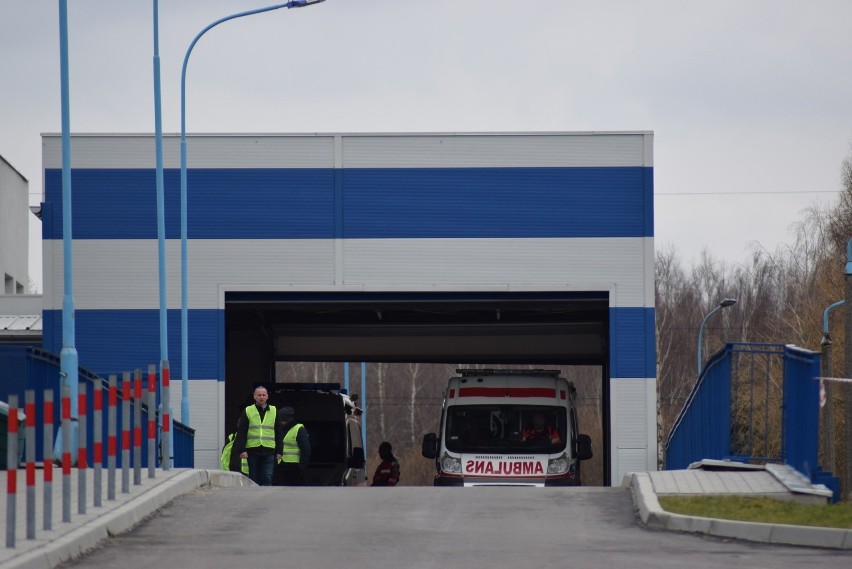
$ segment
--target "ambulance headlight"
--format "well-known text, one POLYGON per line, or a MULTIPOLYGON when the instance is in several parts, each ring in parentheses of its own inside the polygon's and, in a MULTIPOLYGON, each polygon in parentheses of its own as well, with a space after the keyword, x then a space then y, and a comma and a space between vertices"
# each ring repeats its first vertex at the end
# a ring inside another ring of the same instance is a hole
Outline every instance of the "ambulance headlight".
POLYGON ((449 473, 461 473, 461 463, 460 459, 450 456, 446 454, 443 454, 440 461, 442 471, 449 473))
POLYGON ((549 460, 548 465, 547 473, 550 475, 555 475, 567 473, 569 464, 567 459, 564 454, 559 457, 549 460))

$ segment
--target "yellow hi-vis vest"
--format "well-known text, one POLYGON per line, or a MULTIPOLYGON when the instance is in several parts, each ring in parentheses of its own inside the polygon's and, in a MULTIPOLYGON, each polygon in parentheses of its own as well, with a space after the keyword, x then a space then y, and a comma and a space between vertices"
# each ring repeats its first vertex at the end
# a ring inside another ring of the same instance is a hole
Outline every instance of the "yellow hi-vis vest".
POLYGON ((283 440, 283 453, 280 462, 283 463, 300 463, 300 450, 297 441, 298 430, 304 426, 300 423, 296 423, 286 434, 283 440))
POLYGON ((275 431, 277 410, 274 406, 269 405, 262 421, 257 407, 253 404, 246 408, 246 414, 249 422, 247 434, 246 448, 264 447, 275 448, 275 431))
MULTIPOLYGON (((228 441, 224 447, 221 457, 220 462, 221 469, 225 471, 230 471, 230 463, 232 450, 235 437, 234 432, 228 436, 228 441)), ((241 469, 242 473, 248 475, 248 463, 246 458, 241 458, 241 469)))

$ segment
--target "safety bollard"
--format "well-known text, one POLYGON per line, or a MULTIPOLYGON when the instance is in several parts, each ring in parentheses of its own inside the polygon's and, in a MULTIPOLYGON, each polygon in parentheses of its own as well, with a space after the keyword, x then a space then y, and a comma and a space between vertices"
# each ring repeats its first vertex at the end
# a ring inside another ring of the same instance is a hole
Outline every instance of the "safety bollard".
POLYGON ((117 420, 116 414, 117 396, 117 376, 111 373, 108 378, 108 414, 107 437, 107 462, 108 466, 107 481, 107 500, 116 500, 115 490, 116 464, 116 432, 117 428, 116 424, 117 420))
POLYGON ((121 404, 122 430, 121 446, 122 474, 122 484, 121 491, 126 494, 130 492, 130 480, 129 482, 131 442, 130 435, 130 409, 131 385, 130 372, 123 372, 122 383, 122 400, 121 404))
POLYGON ((71 470, 72 460, 70 446, 71 448, 71 411, 70 386, 63 384, 61 395, 61 413, 62 419, 61 423, 62 435, 62 521, 66 523, 71 523, 71 470))
POLYGON ((133 454, 134 476, 134 485, 141 485, 142 438, 141 419, 142 391, 142 370, 137 368, 134 372, 134 393, 133 416, 133 454))
POLYGON ((18 396, 10 394, 8 398, 7 454, 7 491, 6 532, 6 548, 15 548, 16 528, 17 477, 18 459, 18 396))
POLYGON ((85 383, 80 383, 78 387, 78 457, 77 461, 78 485, 78 514, 82 515, 86 514, 87 508, 87 424, 86 420, 87 414, 87 392, 85 383))
POLYGON ((44 391, 43 412, 43 530, 47 531, 52 530, 53 504, 53 462, 52 458, 53 446, 54 397, 53 390, 47 389, 44 391))
POLYGON ((101 378, 94 379, 93 396, 93 505, 96 507, 102 507, 102 481, 103 459, 103 382, 101 378))
POLYGON ((156 462, 156 410, 155 403, 156 365, 150 364, 148 370, 148 467, 148 478, 155 478, 156 462))
POLYGON ((34 390, 25 390, 25 440, 26 462, 26 529, 27 539, 31 540, 36 538, 36 504, 35 471, 35 394, 34 390))
POLYGON ((162 431, 161 444, 162 470, 169 470, 171 467, 171 434, 170 415, 169 411, 170 405, 170 372, 168 360, 163 360, 161 365, 162 381, 162 391, 161 395, 162 403, 162 431))

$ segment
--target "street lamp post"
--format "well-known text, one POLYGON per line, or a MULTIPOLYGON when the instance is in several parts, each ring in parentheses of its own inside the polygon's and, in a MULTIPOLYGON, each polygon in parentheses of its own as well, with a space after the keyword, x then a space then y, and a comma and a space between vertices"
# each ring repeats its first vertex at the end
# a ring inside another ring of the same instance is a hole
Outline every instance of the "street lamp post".
POLYGON ((712 310, 704 317, 699 330, 698 338, 697 361, 698 365, 697 367, 698 375, 702 374, 701 373, 703 363, 702 356, 702 340, 704 328, 707 321, 714 313, 724 308, 732 305, 736 303, 738 299, 729 298, 725 298, 712 310))
POLYGON ((320 3, 326 0, 292 0, 287 2, 253 10, 238 13, 224 17, 208 25, 196 35, 187 49, 183 63, 181 77, 181 130, 180 149, 181 155, 180 194, 181 240, 181 347, 182 399, 181 406, 182 422, 188 424, 189 420, 188 377, 188 305, 187 242, 187 172, 185 92, 187 64, 192 50, 201 37, 209 30, 224 22, 242 17, 285 8, 298 8, 320 3))
POLYGON ((75 344, 75 327, 73 281, 73 255, 71 163, 69 75, 67 0, 59 0, 60 48, 62 169, 62 209, 64 276, 62 316, 62 348, 60 354, 60 385, 69 387, 71 425, 73 430, 64 442, 61 437, 57 437, 55 455, 59 457, 67 453, 76 460, 78 403, 78 354, 75 344))

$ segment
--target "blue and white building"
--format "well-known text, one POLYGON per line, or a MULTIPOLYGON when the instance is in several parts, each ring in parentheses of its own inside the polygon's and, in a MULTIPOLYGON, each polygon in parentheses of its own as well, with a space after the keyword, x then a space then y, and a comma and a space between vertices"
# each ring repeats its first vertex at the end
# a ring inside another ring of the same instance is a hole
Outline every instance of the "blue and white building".
MULTIPOLYGON (((408 361, 600 365, 604 408, 607 480, 617 485, 626 472, 656 470, 656 386, 654 325, 653 134, 649 132, 545 133, 318 134, 314 135, 258 134, 189 135, 188 140, 188 268, 190 425, 196 429, 195 466, 215 468, 229 419, 253 382, 274 379, 274 361, 408 361)), ((103 375, 159 362, 159 304, 154 145, 152 135, 72 135, 73 242, 77 348, 81 366, 103 375)), ((63 291, 61 137, 51 134, 43 136, 44 349, 61 351, 63 291)), ((179 137, 164 137, 169 352, 173 382, 172 405, 180 421, 180 296, 179 137)))

